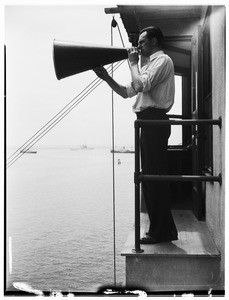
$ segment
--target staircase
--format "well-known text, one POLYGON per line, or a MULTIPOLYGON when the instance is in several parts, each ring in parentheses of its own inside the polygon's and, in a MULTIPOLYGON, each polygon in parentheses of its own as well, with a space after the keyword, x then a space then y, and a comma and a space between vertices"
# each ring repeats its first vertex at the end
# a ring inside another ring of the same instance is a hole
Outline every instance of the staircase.
MULTIPOLYGON (((132 250, 134 247, 134 229, 128 238, 121 255, 125 256, 126 264, 126 288, 142 289, 146 292, 165 291, 195 291, 217 289, 220 275, 220 254, 211 237, 205 222, 198 221, 190 210, 175 210, 173 213, 179 236, 177 241, 152 245, 140 245, 144 252, 142 253, 133 253, 132 250)), ((143 236, 148 229, 149 222, 147 213, 141 213, 141 236, 143 236)))

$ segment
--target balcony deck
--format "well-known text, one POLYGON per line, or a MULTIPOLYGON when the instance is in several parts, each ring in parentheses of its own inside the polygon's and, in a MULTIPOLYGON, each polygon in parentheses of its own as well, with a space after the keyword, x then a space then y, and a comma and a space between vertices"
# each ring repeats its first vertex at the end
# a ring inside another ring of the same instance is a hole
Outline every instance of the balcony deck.
MULTIPOLYGON (((213 241, 205 222, 201 222, 197 220, 191 211, 182 210, 174 210, 173 214, 178 231, 179 239, 176 241, 151 245, 140 245, 144 252, 142 253, 133 253, 132 250, 134 247, 134 229, 131 233, 127 240, 121 255, 126 257, 126 286, 131 288, 136 287, 141 288, 148 292, 153 291, 203 290, 214 289, 217 285, 219 278, 220 254, 213 241)), ((141 213, 141 237, 148 229, 149 220, 146 213, 141 213)))
MULTIPOLYGON (((198 221, 190 210, 174 210, 173 213, 174 219, 177 227, 179 240, 168 243, 164 243, 152 245, 141 245, 141 248, 144 250, 143 255, 155 255, 162 256, 166 255, 173 256, 179 255, 178 256, 219 256, 219 252, 214 243, 211 237, 208 229, 205 222, 198 221)), ((122 255, 126 256, 129 255, 139 255, 132 252, 132 250, 134 247, 134 230, 128 238, 123 251, 122 250, 122 255)), ((143 236, 148 230, 149 221, 147 213, 141 213, 141 236, 143 236)))

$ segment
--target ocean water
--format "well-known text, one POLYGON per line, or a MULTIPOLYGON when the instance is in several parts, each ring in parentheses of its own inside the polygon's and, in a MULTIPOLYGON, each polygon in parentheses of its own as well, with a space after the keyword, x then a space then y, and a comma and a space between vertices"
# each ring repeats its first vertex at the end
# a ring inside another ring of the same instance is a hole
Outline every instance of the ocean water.
MULTIPOLYGON (((25 154, 7 170, 6 226, 7 234, 7 287, 10 288, 14 282, 20 282, 27 283, 35 289, 46 291, 58 291, 86 293, 94 293, 101 287, 109 285, 114 287, 114 239, 113 216, 112 165, 112 155, 109 149, 74 150, 66 149, 37 149, 37 154, 25 154)), ((125 283, 125 258, 120 255, 134 222, 134 154, 115 154, 115 221, 116 283, 119 287, 125 283)))

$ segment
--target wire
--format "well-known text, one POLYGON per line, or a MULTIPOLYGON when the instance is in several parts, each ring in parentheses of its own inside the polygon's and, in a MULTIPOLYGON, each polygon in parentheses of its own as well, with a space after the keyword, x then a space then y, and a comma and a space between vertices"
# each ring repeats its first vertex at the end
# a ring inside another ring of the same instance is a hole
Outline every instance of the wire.
POLYGON ((74 97, 72 101, 71 101, 58 112, 53 118, 49 121, 38 131, 25 143, 11 155, 8 159, 8 160, 16 153, 20 150, 24 151, 26 147, 25 145, 40 132, 53 120, 66 108, 78 97, 91 85, 95 82, 97 81, 97 82, 101 80, 97 78, 93 81, 85 88, 75 97, 74 97), (25 147, 23 150, 22 148, 25 146, 25 147))
MULTIPOLYGON (((12 158, 11 159, 8 163, 8 167, 11 165, 27 151, 37 142, 47 133, 57 124, 77 105, 90 93, 103 81, 99 79, 94 81, 98 81, 90 87, 90 89, 85 92, 83 96, 82 96, 74 103, 61 115, 55 120, 41 132, 41 130, 41 129, 32 137, 36 137, 31 141, 29 141, 33 138, 31 138, 13 154, 17 153, 16 157, 12 158), (40 135, 36 136, 40 131, 40 135), (19 152, 19 153, 16 152, 20 151, 19 152), (22 149, 21 151, 19 150, 22 149)), ((82 92, 76 97, 67 105, 60 111, 62 111, 79 96, 82 92)), ((60 112, 54 116, 46 125, 42 127, 43 128, 51 122, 60 112)), ((123 62, 123 61, 116 64, 115 69, 117 69, 123 62)))
POLYGON ((123 39, 121 33, 118 23, 117 24, 117 25, 120 37, 121 38, 122 46, 125 47, 123 39))
MULTIPOLYGON (((112 112, 112 174, 113 194, 113 253, 114 277, 114 286, 116 289, 116 198, 115 189, 116 191, 115 184, 115 153, 114 149, 115 145, 115 119, 114 98, 114 91, 112 90, 111 92, 112 104, 111 108, 112 112)), ((118 27, 119 35, 120 35, 123 47, 125 47, 124 44, 120 29, 119 28, 118 24, 113 15, 113 18, 111 24, 111 46, 113 46, 113 28, 118 27)), ((113 65, 112 63, 111 76, 113 79, 113 65)), ((129 65, 129 60, 128 63, 129 65)))
MULTIPOLYGON (((114 274, 114 286, 116 289, 116 208, 115 181, 115 153, 114 149, 115 145, 115 119, 114 100, 114 91, 112 90, 112 139, 112 172, 113 192, 113 254, 114 274)), ((125 47, 121 33, 118 23, 116 21, 113 15, 113 18, 111 24, 111 46, 113 46, 113 28, 118 27, 119 34, 122 42, 123 47, 125 47)), ((112 79, 113 77, 113 66, 112 64, 112 69, 111 74, 112 72, 112 79)), ((129 69, 130 65, 128 60, 129 69)))
MULTIPOLYGON (((56 125, 73 109, 87 96, 100 84, 102 83, 102 80, 97 78, 93 81, 80 93, 62 109, 48 122, 38 131, 25 143, 16 151, 8 158, 7 164, 7 168, 11 166, 13 164, 33 146, 45 135, 56 125), (83 94, 78 100, 77 98, 82 94, 83 94), (92 86, 89 88, 87 87, 92 86)), ((114 70, 115 70, 125 61, 120 61, 122 62, 119 62, 115 65, 114 70)), ((110 65, 107 69, 109 73, 110 71, 110 65)))
POLYGON ((44 126, 46 126, 50 123, 51 123, 52 120, 57 116, 67 107, 81 94, 94 82, 98 79, 96 79, 91 83, 79 94, 75 97, 74 97, 72 101, 71 101, 65 106, 49 121, 38 131, 26 142, 18 149, 10 156, 9 156, 8 160, 16 153, 20 150, 24 151, 25 149, 26 148, 22 149, 33 137, 34 137, 46 127, 44 126))
MULTIPOLYGON (((116 24, 118 28, 119 34, 122 44, 123 47, 125 47, 125 46, 122 36, 120 29, 120 28, 117 22, 116 23, 116 24)), ((127 60, 129 68, 130 68, 130 64, 129 60, 127 60)))
MULTIPOLYGON (((116 223, 116 213, 115 186, 115 169, 114 156, 115 138, 115 134, 114 107, 114 92, 112 88, 111 92, 112 104, 111 102, 112 118, 112 173, 113 193, 113 254, 114 274, 114 287, 116 287, 116 223)), ((116 27, 117 22, 115 21, 114 16, 111 25, 111 46, 113 46, 113 27, 116 27)), ((113 78, 113 65, 112 63, 111 77, 113 78)))

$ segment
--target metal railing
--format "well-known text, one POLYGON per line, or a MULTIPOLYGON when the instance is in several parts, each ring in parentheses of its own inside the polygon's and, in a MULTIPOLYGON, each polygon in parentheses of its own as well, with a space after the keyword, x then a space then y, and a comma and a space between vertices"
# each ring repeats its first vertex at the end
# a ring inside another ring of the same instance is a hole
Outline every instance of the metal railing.
POLYGON ((145 126, 162 125, 183 125, 181 126, 190 125, 218 125, 221 129, 222 122, 221 118, 217 119, 202 119, 194 120, 196 119, 174 120, 136 120, 134 124, 135 130, 135 171, 134 175, 135 193, 135 247, 132 251, 135 253, 140 253, 145 251, 140 248, 140 186, 141 182, 146 181, 183 181, 210 182, 218 182, 221 184, 222 180, 220 173, 218 176, 214 176, 184 175, 145 175, 140 172, 140 128, 145 126))

